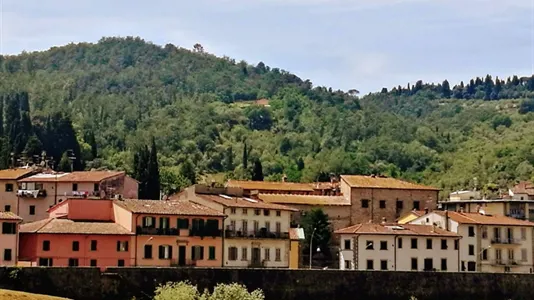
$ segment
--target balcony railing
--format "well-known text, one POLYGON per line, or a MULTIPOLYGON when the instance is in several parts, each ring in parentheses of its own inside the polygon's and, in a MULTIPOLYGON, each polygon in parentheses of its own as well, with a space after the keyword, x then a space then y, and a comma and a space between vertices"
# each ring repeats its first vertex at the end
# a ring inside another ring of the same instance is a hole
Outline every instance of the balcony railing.
POLYGON ((137 226, 136 231, 137 234, 144 235, 164 235, 179 236, 179 230, 176 228, 153 228, 137 226))
POLYGON ((178 260, 179 259, 173 259, 171 262, 171 267, 192 267, 196 266, 196 260, 186 259, 185 262, 180 263, 178 260))
POLYGON ((68 191, 70 192, 65 192, 60 195, 71 197, 78 197, 82 198, 91 197, 100 196, 100 191, 68 191))
POLYGON ((508 245, 521 244, 521 240, 512 238, 493 238, 491 241, 492 244, 506 244, 508 245))
POLYGON ((155 235, 178 236, 186 236, 209 237, 222 237, 222 230, 216 229, 210 229, 206 228, 202 229, 191 229, 169 228, 159 228, 136 226, 136 234, 143 235, 155 235))
POLYGON ((521 265, 520 261, 512 259, 505 260, 499 259, 495 260, 492 260, 491 263, 492 265, 499 266, 517 266, 521 265))
POLYGON ((248 265, 249 268, 264 268, 266 265, 265 261, 250 261, 248 265))
POLYGON ((269 239, 289 239, 289 233, 287 232, 281 232, 257 231, 242 231, 226 230, 225 233, 225 237, 228 238, 246 238, 269 239))
POLYGON ((47 194, 46 190, 42 189, 36 190, 19 190, 21 189, 17 190, 17 196, 22 197, 30 197, 34 198, 45 197, 47 196, 47 194))
POLYGON ((198 229, 192 228, 194 229, 190 229, 190 236, 207 237, 222 237, 222 230, 218 229, 205 228, 203 229, 198 229))

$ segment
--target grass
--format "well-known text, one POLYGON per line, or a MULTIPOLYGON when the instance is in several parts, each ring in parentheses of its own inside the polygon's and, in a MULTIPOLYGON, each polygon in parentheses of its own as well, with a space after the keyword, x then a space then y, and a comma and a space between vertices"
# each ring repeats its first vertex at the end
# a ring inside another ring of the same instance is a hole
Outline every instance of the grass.
POLYGON ((35 294, 28 293, 16 291, 0 289, 0 300, 8 299, 11 300, 63 300, 67 298, 65 298, 55 297, 51 296, 35 294))

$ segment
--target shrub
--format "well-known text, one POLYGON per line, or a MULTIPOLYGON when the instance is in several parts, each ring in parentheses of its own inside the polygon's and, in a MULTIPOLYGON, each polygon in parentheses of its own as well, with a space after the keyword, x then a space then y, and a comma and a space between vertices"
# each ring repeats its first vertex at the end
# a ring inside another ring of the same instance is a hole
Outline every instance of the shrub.
POLYGON ((159 286, 156 290, 154 300, 263 300, 265 299, 262 291, 258 289, 252 292, 248 292, 246 286, 235 283, 231 284, 218 284, 214 289, 213 293, 211 293, 207 290, 202 294, 200 294, 196 286, 191 285, 189 282, 180 282, 176 283, 169 283, 159 286))

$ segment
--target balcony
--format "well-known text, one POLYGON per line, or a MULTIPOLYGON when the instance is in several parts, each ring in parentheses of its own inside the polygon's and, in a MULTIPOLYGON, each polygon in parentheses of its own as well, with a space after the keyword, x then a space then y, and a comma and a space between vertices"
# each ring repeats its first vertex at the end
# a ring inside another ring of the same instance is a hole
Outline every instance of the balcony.
POLYGON ((242 232, 244 231, 225 230, 225 237, 228 238, 237 238, 260 239, 289 239, 289 233, 287 232, 270 232, 265 230, 255 231, 248 231, 242 232))
POLYGON ((511 208, 509 211, 510 212, 506 215, 509 217, 513 217, 512 218, 524 220, 526 218, 525 211, 522 209, 515 209, 511 208))
POLYGON ((74 198, 79 198, 96 197, 100 196, 100 192, 98 191, 68 191, 70 192, 65 192, 60 195, 74 198))
POLYGON ((137 226, 136 230, 136 234, 141 235, 156 235, 175 236, 179 236, 180 234, 179 230, 176 228, 157 228, 145 227, 137 226))
POLYGON ((205 237, 222 237, 222 230, 218 229, 205 228, 201 229, 196 228, 198 229, 192 228, 194 229, 190 229, 189 234, 190 236, 205 237))
POLYGON ((521 244, 521 240, 520 239, 508 238, 494 238, 491 240, 491 244, 511 245, 517 245, 521 244))
POLYGON ((17 196, 21 197, 30 198, 43 198, 47 196, 47 194, 46 190, 42 189, 36 190, 23 190, 19 189, 18 191, 17 189, 17 196))
POLYGON ((491 265, 496 266, 520 266, 521 264, 518 260, 510 259, 506 260, 498 259, 497 260, 493 260, 491 261, 491 265))
POLYGON ((171 267, 195 267, 196 265, 196 260, 186 259, 185 262, 179 262, 178 259, 173 259, 171 262, 171 267))
POLYGON ((148 227, 136 226, 136 234, 141 235, 152 235, 175 236, 180 236, 185 237, 185 236, 208 237, 222 237, 222 230, 216 229, 215 230, 211 229, 190 229, 168 228, 160 228, 148 227))

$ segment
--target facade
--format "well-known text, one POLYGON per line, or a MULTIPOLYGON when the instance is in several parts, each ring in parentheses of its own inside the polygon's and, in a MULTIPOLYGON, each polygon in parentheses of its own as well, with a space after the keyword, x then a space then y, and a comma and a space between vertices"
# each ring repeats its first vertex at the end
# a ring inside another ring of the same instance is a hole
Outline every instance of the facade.
POLYGON ((224 221, 224 242, 223 267, 260 267, 287 268, 291 265, 290 260, 291 242, 289 234, 291 213, 298 210, 289 207, 235 195, 231 196, 227 195, 229 190, 224 188, 212 188, 198 185, 189 188, 180 195, 182 199, 197 203, 211 208, 228 216, 224 221))
POLYGON ((88 171, 84 172, 60 173, 42 173, 18 180, 18 189, 17 193, 18 199, 17 212, 24 220, 24 222, 30 222, 48 218, 47 210, 51 207, 56 205, 70 198, 91 198, 104 199, 119 196, 127 198, 137 198, 138 183, 124 172, 106 171, 88 171))
POLYGON ((307 183, 279 182, 257 181, 245 181, 229 180, 225 186, 229 188, 238 188, 243 190, 243 195, 249 196, 259 194, 257 193, 270 194, 281 194, 304 195, 339 195, 339 184, 333 181, 329 182, 307 183))
POLYGON ((185 201, 133 200, 115 200, 113 204, 113 213, 115 217, 115 222, 132 232, 136 232, 136 239, 133 247, 134 266, 182 266, 219 267, 223 266, 223 246, 222 233, 224 214, 209 207, 185 201))
POLYGON ((19 168, 15 169, 8 169, 0 170, 0 210, 8 212, 10 211, 17 212, 17 180, 30 176, 36 173, 35 169, 27 168, 19 168))
POLYGON ((0 221, 1 225, 0 240, 0 266, 13 266, 17 265, 18 256, 19 232, 19 223, 23 220, 19 217, 11 212, 0 211, 0 221))
POLYGON ((426 214, 428 213, 428 209, 427 211, 415 210, 410 211, 410 212, 403 215, 397 219, 397 223, 402 224, 407 224, 421 216, 426 214))
POLYGON ((452 201, 471 200, 477 199, 481 199, 481 195, 480 191, 475 191, 466 190, 462 191, 458 191, 454 192, 449 195, 449 199, 452 201))
POLYGON ((340 238, 341 249, 339 255, 339 264, 341 270, 371 270, 394 271, 432 271, 457 272, 459 268, 458 258, 459 254, 458 241, 461 237, 456 234, 433 226, 406 224, 402 225, 396 224, 380 224, 368 223, 366 224, 359 224, 336 231, 340 238))
POLYGON ((267 203, 271 203, 289 206, 298 210, 298 211, 291 213, 291 224, 300 224, 300 220, 303 215, 315 208, 322 209, 328 216, 333 229, 336 230, 350 226, 350 200, 342 196, 301 195, 281 194, 259 194, 258 198, 267 203))
POLYGON ((458 233, 462 238, 460 242, 460 271, 475 272, 475 271, 500 273, 504 272, 523 273, 533 273, 533 233, 534 223, 498 215, 490 215, 483 213, 471 213, 440 211, 435 211, 411 221, 411 224, 434 224, 439 227, 458 233))
POLYGON ((376 176, 342 175, 340 184, 341 194, 351 201, 351 224, 355 224, 366 223, 370 221, 377 223, 382 221, 385 217, 390 222, 413 210, 434 209, 437 203, 439 189, 432 187, 416 184, 391 178, 376 176))

